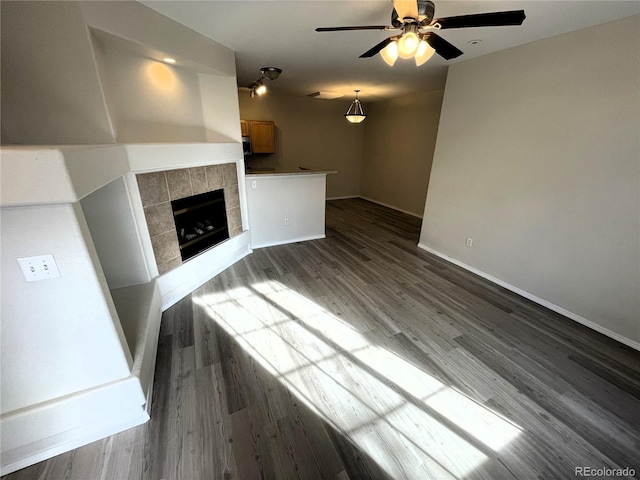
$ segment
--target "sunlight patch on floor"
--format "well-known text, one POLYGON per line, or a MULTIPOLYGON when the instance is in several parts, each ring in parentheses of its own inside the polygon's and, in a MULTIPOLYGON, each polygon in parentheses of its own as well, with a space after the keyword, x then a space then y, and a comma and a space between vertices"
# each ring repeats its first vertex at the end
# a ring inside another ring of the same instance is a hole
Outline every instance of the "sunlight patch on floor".
POLYGON ((498 451, 522 433, 519 428, 390 351, 373 344, 344 320, 336 317, 312 301, 275 280, 213 293, 194 295, 194 300, 261 365, 285 385, 314 411, 344 434, 394 478, 462 478, 491 458, 490 450, 498 451))

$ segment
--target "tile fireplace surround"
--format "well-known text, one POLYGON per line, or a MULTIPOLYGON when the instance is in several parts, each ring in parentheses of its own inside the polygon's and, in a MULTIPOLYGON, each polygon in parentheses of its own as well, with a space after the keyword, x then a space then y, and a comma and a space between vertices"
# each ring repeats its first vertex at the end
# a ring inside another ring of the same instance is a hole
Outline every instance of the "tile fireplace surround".
POLYGON ((148 173, 136 174, 136 178, 158 270, 161 275, 183 263, 180 253, 178 239, 171 207, 171 201, 224 188, 225 201, 229 232, 229 238, 242 234, 242 224, 236 163, 221 164, 148 173))

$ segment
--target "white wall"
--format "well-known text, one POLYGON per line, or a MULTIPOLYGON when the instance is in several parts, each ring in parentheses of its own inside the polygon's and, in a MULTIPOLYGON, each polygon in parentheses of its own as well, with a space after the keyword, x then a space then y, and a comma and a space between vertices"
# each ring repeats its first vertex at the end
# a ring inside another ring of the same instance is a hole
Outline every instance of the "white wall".
POLYGON ((136 142, 240 142, 240 132, 234 54, 231 50, 181 25, 134 1, 112 2, 18 2, 8 1, 2 3, 2 86, 2 143, 40 145, 129 143, 136 142), (176 66, 170 66, 156 60, 167 56, 177 58, 176 66))
POLYGON ((143 249, 136 224, 129 194, 123 176, 81 199, 81 205, 108 285, 110 289, 120 288, 148 282, 151 280, 143 249))
POLYGON ((98 75, 94 67, 88 31, 83 21, 79 2, 24 2, 2 1, 1 28, 2 54, 1 58, 2 128, 2 144, 96 144, 111 143, 115 141, 108 113, 103 99, 98 75))
POLYGON ((361 195, 375 201, 418 216, 423 213, 436 138, 443 95, 442 89, 373 103, 367 106, 368 117, 365 122, 364 143, 362 166, 361 195))
POLYGON ((299 174, 297 175, 252 175, 246 177, 246 184, 252 249, 325 237, 325 216, 326 174, 299 174))
POLYGON ((131 374, 133 362, 80 208, 77 204, 67 204, 3 207, 0 214, 2 282, 0 289, 2 328, 0 339, 1 416, 1 459, 0 474, 6 474, 63 452, 145 422, 149 418, 144 408, 145 399, 140 380, 131 374), (18 266, 17 258, 52 253, 60 272, 61 277, 35 282, 27 282, 18 266))
POLYGON ((240 113, 237 92, 237 85, 236 78, 203 74, 198 74, 199 88, 202 101, 202 112, 207 142, 236 141, 241 141, 241 132, 239 126, 240 113))
POLYGON ((152 49, 158 52, 174 56, 178 61, 207 67, 207 73, 228 77, 235 77, 235 55, 232 50, 178 23, 135 1, 85 1, 80 3, 84 19, 88 26, 152 49))
POLYGON ((11 206, 65 203, 73 203, 77 198, 72 180, 66 164, 64 154, 58 149, 47 147, 38 148, 37 154, 27 154, 28 149, 24 147, 5 147, 0 150, 1 181, 0 196, 2 206, 11 206))
POLYGON ((2 272, 2 314, 1 361, 2 381, 1 402, 2 414, 125 378, 130 374, 131 358, 119 325, 113 304, 105 295, 105 285, 91 244, 86 241, 86 227, 81 211, 75 205, 53 205, 3 208, 1 214, 2 236, 1 250, 2 272), (17 258, 46 254, 53 254, 62 277, 36 282, 27 282, 20 271, 17 258))
POLYGON ((509 284, 572 314, 574 318, 638 346, 640 339, 640 163, 640 68, 640 16, 574 32, 452 65, 449 70, 420 240, 421 244, 509 284), (465 247, 466 237, 473 237, 473 248, 465 247))

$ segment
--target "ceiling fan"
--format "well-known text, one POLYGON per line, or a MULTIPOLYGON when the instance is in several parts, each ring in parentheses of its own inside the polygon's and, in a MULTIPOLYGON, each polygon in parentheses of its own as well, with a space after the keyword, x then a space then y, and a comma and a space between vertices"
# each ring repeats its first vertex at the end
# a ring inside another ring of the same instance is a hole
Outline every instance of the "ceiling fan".
POLYGON ((398 56, 402 58, 410 58, 415 57, 416 64, 420 65, 428 60, 435 52, 447 60, 460 56, 463 52, 434 32, 445 29, 496 26, 521 25, 525 18, 524 10, 506 11, 438 18, 434 18, 435 6, 431 0, 392 0, 391 25, 328 27, 315 28, 317 32, 364 30, 401 30, 400 34, 385 39, 360 56, 360 58, 369 58, 379 53, 388 64, 393 65, 398 56))

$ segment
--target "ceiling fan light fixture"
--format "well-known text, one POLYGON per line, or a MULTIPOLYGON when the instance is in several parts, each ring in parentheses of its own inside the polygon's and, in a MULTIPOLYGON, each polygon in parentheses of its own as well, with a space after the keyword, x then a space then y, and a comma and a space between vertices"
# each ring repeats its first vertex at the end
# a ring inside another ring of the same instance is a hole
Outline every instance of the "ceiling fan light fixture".
POLYGON ((404 33, 398 41, 398 53, 399 57, 405 59, 409 59, 414 57, 419 47, 420 43, 420 39, 418 35, 416 25, 410 25, 405 28, 404 33))
POLYGON ((398 57, 398 45, 397 41, 392 41, 384 48, 379 52, 384 61, 390 66, 394 65, 398 57))
POLYGON ((421 39, 418 49, 415 55, 416 66, 420 66, 427 62, 434 54, 435 50, 428 44, 426 40, 421 39))
MULTIPOLYGON (((517 10, 482 13, 436 18, 434 2, 430 0, 392 0, 393 6, 391 17, 391 25, 371 25, 332 27, 316 27, 317 32, 351 31, 358 30, 403 30, 400 36, 388 37, 360 55, 360 58, 370 58, 382 52, 386 55, 385 62, 391 66, 396 62, 392 52, 395 47, 399 57, 405 59, 414 58, 417 65, 423 65, 433 53, 426 44, 430 45, 443 59, 449 60, 459 57, 463 52, 436 33, 441 30, 467 28, 512 26, 521 25, 526 18, 525 10, 517 10), (397 46, 388 46, 397 41, 397 46), (422 28, 429 32, 421 32, 422 28)), ((473 40, 469 43, 477 45, 478 41, 473 40)))
POLYGON ((367 116, 364 112, 361 103, 357 97, 359 90, 355 90, 356 97, 345 114, 344 115, 348 122, 356 124, 360 123, 365 120, 367 116))

